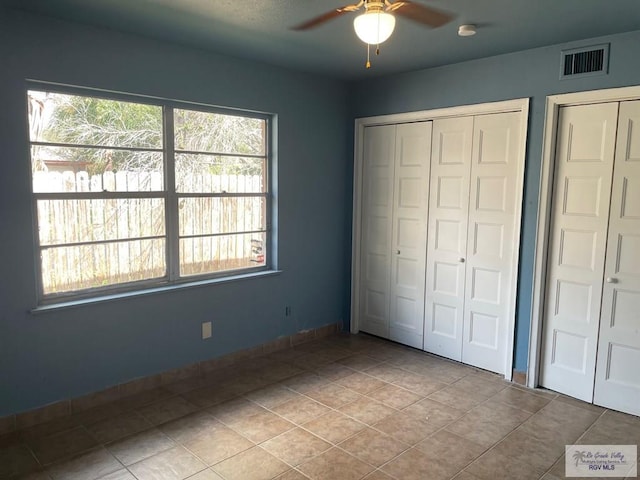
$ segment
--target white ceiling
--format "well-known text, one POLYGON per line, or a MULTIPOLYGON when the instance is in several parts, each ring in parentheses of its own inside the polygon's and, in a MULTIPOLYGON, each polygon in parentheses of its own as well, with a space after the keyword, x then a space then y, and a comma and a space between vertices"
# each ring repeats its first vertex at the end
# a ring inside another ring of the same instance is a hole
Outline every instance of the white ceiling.
POLYGON ((368 72, 364 67, 367 47, 356 38, 352 25, 354 14, 346 15, 308 32, 291 31, 290 27, 310 18, 345 4, 344 0, 55 0, 0 0, 6 6, 167 40, 229 55, 345 79, 357 79, 442 65, 514 51, 640 29, 640 0, 413 0, 457 15, 452 23, 436 29, 429 29, 404 18, 398 18, 394 34, 381 48, 381 56, 372 58, 372 68, 368 72), (477 36, 464 38, 457 36, 457 26, 464 23, 478 24, 477 36))

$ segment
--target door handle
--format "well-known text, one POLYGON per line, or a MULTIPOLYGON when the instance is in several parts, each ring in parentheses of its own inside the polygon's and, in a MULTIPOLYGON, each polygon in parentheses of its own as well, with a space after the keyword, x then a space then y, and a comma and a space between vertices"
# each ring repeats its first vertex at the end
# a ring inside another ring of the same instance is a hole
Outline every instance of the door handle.
POLYGON ((459 263, 463 263, 465 262, 465 258, 461 257, 459 259, 459 263))
POLYGON ((396 251, 397 255, 400 255, 401 252, 402 251, 398 250, 396 251))
POLYGON ((609 283, 614 284, 618 283, 618 279, 614 277, 608 277, 607 279, 606 277, 606 282, 609 283))

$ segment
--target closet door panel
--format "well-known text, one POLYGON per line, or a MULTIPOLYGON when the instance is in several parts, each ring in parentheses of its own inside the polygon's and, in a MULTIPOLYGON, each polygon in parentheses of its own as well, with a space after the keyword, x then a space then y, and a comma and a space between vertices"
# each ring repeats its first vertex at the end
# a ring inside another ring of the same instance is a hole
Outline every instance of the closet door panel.
POLYGON ((402 124, 396 127, 392 241, 391 250, 391 272, 390 339, 421 349, 423 341, 425 270, 428 192, 432 125, 431 121, 418 123, 402 124))
POLYGON ((433 121, 433 148, 430 187, 428 240, 427 245, 427 262, 425 327, 424 350, 456 360, 462 360, 462 340, 464 301, 465 258, 467 245, 468 197, 473 128, 473 116, 433 121))
POLYGON ((588 402, 593 400, 594 377, 602 291, 611 184, 618 112, 618 103, 563 107, 559 113, 554 186, 547 277, 547 286, 544 316, 542 357, 540 382, 543 386, 588 402))
POLYGON ((359 324, 362 331, 387 338, 389 337, 390 290, 391 266, 393 192, 396 125, 366 127, 364 133, 364 152, 362 208, 360 292, 360 311, 359 324))
POLYGON ((499 373, 505 373, 506 344, 511 301, 510 294, 514 279, 513 253, 517 246, 513 243, 516 215, 516 194, 521 127, 521 116, 518 112, 476 116, 474 124, 474 140, 471 170, 469 220, 467 243, 467 265, 465 291, 464 330, 462 362, 499 373))
POLYGON ((597 356, 594 403, 640 416, 640 179, 640 101, 621 103, 619 117, 611 201, 604 284, 602 294, 602 311, 597 356))

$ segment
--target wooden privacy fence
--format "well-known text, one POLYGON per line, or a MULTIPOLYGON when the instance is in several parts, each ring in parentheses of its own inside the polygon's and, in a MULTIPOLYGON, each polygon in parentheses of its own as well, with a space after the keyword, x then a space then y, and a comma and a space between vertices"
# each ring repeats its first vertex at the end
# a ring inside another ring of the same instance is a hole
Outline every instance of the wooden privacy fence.
MULTIPOLYGON (((43 289, 45 294, 97 287, 165 276, 167 265, 165 203, 162 172, 108 172, 92 175, 87 172, 39 172, 33 174, 34 190, 37 195, 37 208, 41 256, 43 289), (126 198, 48 198, 47 193, 136 192, 126 198), (149 192, 142 196, 138 192, 149 192)), ((263 195, 263 177, 258 175, 233 175, 189 174, 178 176, 177 182, 180 193, 178 201, 179 259, 180 275, 191 275, 263 265, 267 201, 263 195), (189 193, 243 193, 249 196, 189 196, 189 193)))

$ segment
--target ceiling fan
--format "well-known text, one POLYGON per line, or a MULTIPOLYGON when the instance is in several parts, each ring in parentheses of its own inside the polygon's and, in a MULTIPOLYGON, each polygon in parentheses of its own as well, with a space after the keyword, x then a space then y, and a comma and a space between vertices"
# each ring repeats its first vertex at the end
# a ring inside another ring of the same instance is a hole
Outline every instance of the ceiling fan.
POLYGON ((308 30, 348 13, 355 12, 364 7, 364 11, 354 19, 354 28, 358 37, 367 44, 367 57, 366 68, 370 68, 369 49, 371 45, 376 45, 376 54, 379 54, 379 45, 390 37, 395 27, 395 18, 393 14, 399 15, 421 24, 434 28, 439 27, 451 21, 455 17, 448 13, 407 0, 400 0, 392 2, 388 0, 360 0, 359 3, 340 7, 313 18, 291 28, 298 31, 308 30))

